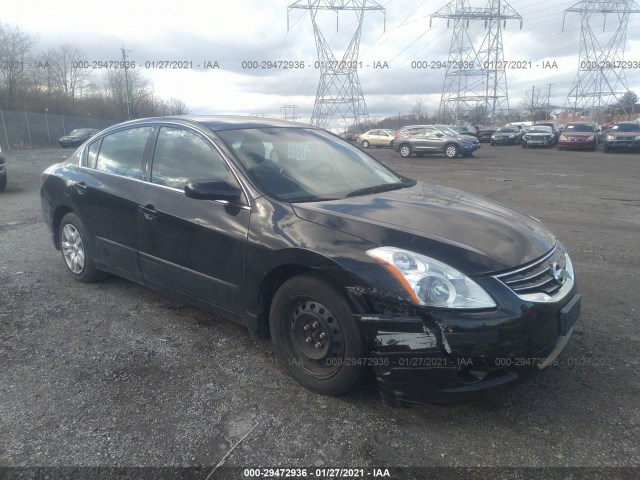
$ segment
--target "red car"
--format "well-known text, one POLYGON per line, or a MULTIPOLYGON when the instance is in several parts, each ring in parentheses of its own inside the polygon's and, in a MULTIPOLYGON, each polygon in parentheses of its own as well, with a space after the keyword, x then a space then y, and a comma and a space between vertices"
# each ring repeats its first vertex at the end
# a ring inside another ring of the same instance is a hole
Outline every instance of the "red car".
POLYGON ((559 138, 558 147, 559 150, 568 149, 586 149, 594 151, 596 150, 598 144, 596 126, 592 123, 568 123, 559 138))

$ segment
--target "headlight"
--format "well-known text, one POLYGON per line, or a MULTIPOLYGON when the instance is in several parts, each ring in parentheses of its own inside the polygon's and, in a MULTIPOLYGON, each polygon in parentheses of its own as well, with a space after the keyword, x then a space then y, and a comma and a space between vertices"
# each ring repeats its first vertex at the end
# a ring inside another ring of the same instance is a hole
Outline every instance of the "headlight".
POLYGON ((590 141, 594 140, 594 135, 589 135, 591 136, 586 137, 585 141, 590 141))
POLYGON ((393 247, 378 247, 365 252, 385 267, 404 288, 416 304, 426 306, 459 309, 468 309, 491 308, 496 307, 494 300, 476 283, 468 277, 449 266, 432 258, 409 251, 393 247))
POLYGON ((515 135, 509 135, 509 138, 515 138, 515 135))
POLYGON ((635 140, 640 140, 640 135, 636 136, 635 135, 635 140))
POLYGON ((561 135, 560 138, 561 141, 567 141, 568 139, 565 135, 561 135))
POLYGON ((497 136, 493 135, 492 134, 491 139, 495 140, 497 138, 495 137, 497 136))
POLYGON ((614 136, 612 135, 607 135, 607 140, 614 140, 614 136))

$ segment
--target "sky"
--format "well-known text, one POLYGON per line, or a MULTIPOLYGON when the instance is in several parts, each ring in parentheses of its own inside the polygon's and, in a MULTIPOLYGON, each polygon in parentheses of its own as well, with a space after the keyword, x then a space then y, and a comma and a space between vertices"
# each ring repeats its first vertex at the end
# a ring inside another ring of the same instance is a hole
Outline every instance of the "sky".
MULTIPOLYGON (((112 0, 95 5, 90 2, 24 0, 3 2, 0 21, 17 25, 26 32, 38 35, 37 49, 42 50, 68 43, 83 49, 87 62, 120 60, 122 47, 152 83, 155 93, 165 98, 174 97, 184 101, 193 114, 263 114, 279 118, 283 105, 295 105, 299 120, 310 121, 321 71, 313 67, 317 55, 310 14, 305 10, 286 10, 293 0, 236 0, 228 2, 199 2, 187 0, 163 3, 144 0, 112 0), (306 67, 290 69, 248 68, 269 61, 302 62, 306 67), (186 69, 158 69, 151 66, 167 60, 182 61, 186 69), (205 69, 206 62, 218 68, 205 69)), ((431 114, 438 110, 446 70, 412 68, 412 62, 447 61, 453 30, 444 19, 434 18, 430 26, 430 16, 449 3, 441 0, 379 0, 387 12, 368 12, 365 16, 361 38, 359 60, 363 63, 358 73, 370 117, 376 119, 408 112, 420 100, 431 114), (373 68, 386 63, 389 68, 373 68)), ((578 13, 567 13, 563 27, 563 12, 577 2, 556 0, 514 0, 508 3, 523 19, 522 29, 516 20, 509 20, 503 30, 504 58, 532 66, 526 69, 506 69, 510 108, 521 106, 534 88, 550 95, 552 105, 563 105, 576 76, 580 43, 580 18, 578 13)), ((319 12, 318 21, 337 58, 341 57, 356 25, 353 12, 339 12, 337 26, 334 12, 319 12)), ((628 24, 625 60, 634 60, 638 67, 624 70, 629 88, 640 95, 640 13, 632 16, 628 24)), ((604 25, 600 17, 594 17, 595 32, 603 39, 617 29, 616 19, 610 15, 604 25)), ((484 36, 484 25, 479 21, 468 27, 475 39, 484 36)), ((486 1, 470 0, 471 6, 484 6, 486 1)), ((93 77, 98 78, 101 70, 93 70, 93 77)))

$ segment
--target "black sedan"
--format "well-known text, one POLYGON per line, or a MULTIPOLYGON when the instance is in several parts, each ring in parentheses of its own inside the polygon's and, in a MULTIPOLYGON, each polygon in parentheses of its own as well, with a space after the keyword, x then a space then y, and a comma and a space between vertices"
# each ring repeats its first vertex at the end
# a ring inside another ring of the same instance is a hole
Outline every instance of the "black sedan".
POLYGON ((303 385, 320 393, 338 395, 355 388, 373 368, 385 400, 392 404, 456 401, 524 379, 554 362, 569 340, 581 306, 568 253, 552 233, 535 218, 515 213, 487 199, 435 185, 419 183, 393 171, 355 146, 321 129, 254 117, 190 117, 145 118, 110 127, 82 146, 64 163, 50 166, 42 175, 41 205, 55 247, 62 252, 64 267, 77 282, 95 281, 106 271, 178 297, 242 324, 257 338, 271 338, 282 366, 303 385))
POLYGON ((64 148, 73 147, 77 147, 93 136, 100 131, 96 129, 86 128, 72 130, 68 135, 59 138, 59 144, 64 148))

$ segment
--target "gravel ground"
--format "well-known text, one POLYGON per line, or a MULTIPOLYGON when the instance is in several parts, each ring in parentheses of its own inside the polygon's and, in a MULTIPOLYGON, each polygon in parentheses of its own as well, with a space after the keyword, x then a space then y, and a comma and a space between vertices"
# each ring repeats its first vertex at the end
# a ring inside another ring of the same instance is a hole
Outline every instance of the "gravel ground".
MULTIPOLYGON (((441 156, 405 159, 384 148, 370 152, 407 176, 482 194, 539 218, 555 232, 571 253, 583 299, 582 315, 560 364, 498 398, 449 407, 385 408, 374 383, 342 398, 324 397, 305 390, 277 368, 270 342, 252 340, 243 327, 116 277, 94 284, 77 284, 69 277, 41 219, 39 195, 40 172, 72 152, 60 149, 7 152, 9 183, 0 200, 0 467, 198 467, 219 465, 241 467, 600 467, 601 478, 640 474, 639 302, 640 242, 640 154, 538 150, 483 145, 474 158, 449 160, 441 156), (609 467, 636 467, 625 471, 609 467)), ((246 478, 238 471, 226 471, 229 477, 246 478)), ((393 471, 393 478, 405 478, 403 472, 393 471)), ((496 479, 508 471, 492 470, 496 479)))

